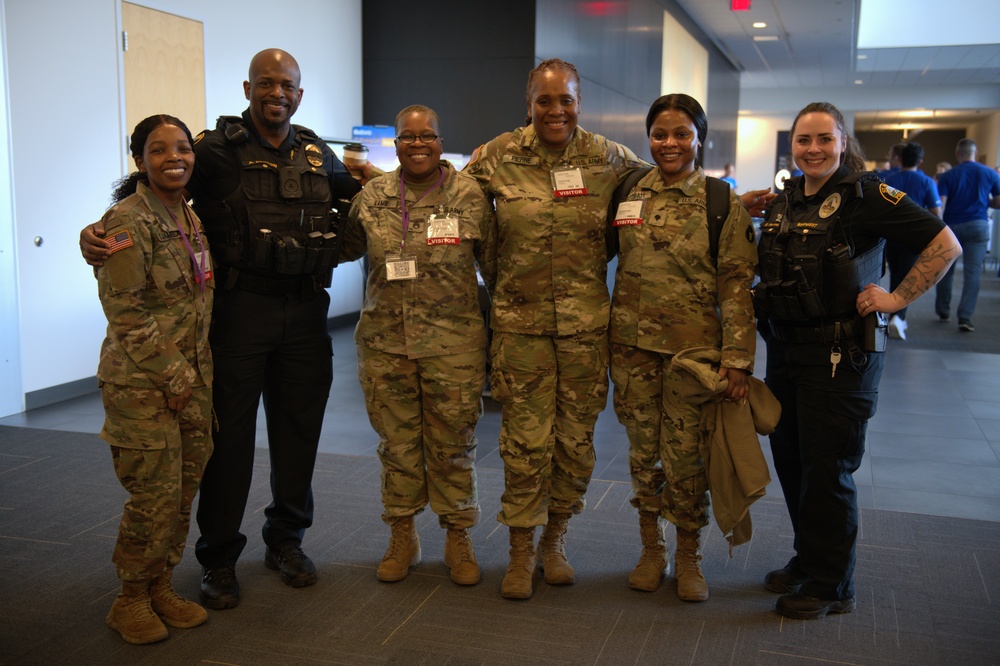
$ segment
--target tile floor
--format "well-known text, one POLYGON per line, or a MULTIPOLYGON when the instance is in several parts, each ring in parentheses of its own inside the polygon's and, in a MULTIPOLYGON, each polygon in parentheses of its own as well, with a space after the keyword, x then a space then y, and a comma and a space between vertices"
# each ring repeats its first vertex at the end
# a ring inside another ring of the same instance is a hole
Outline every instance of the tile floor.
MULTIPOLYGON (((856 475, 862 507, 1000 522, 1000 355, 950 351, 930 351, 897 345, 890 349, 880 388, 878 412, 869 424, 867 456, 856 475)), ((334 383, 320 444, 322 452, 374 457, 377 440, 369 425, 357 376, 351 326, 333 330, 335 358, 334 383)), ((0 419, 0 425, 95 433, 100 432, 103 416, 99 395, 95 394, 0 419)), ((623 428, 619 425, 609 404, 597 423, 595 441, 598 460, 594 478, 628 483, 627 441, 623 428)), ((486 411, 476 430, 480 441, 477 465, 489 468, 503 468, 497 449, 500 418, 499 406, 486 399, 486 411)), ((268 445, 262 410, 258 424, 258 446, 268 445)), ((766 491, 771 496, 781 496, 781 489, 774 480, 766 491)), ((763 371, 763 344, 759 345, 757 367, 763 371)), ((765 439, 763 447, 767 459, 771 456, 765 439)))

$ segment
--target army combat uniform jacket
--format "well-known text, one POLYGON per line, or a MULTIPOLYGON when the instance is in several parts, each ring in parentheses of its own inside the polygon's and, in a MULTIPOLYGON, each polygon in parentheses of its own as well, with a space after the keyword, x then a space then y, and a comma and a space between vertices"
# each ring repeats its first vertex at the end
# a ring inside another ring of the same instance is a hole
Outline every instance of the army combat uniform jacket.
POLYGON ((540 142, 533 127, 527 126, 502 135, 479 148, 466 169, 480 184, 495 204, 499 221, 498 280, 494 295, 491 325, 493 330, 534 335, 566 336, 584 332, 603 331, 607 328, 610 304, 606 282, 607 261, 605 241, 607 208, 613 192, 624 172, 643 164, 630 149, 577 127, 570 144, 559 154, 549 151, 540 142), (587 193, 583 196, 555 197, 551 171, 560 166, 580 167, 587 193))
POLYGON ((721 230, 717 261, 711 256, 707 221, 705 173, 700 167, 687 178, 673 185, 666 185, 655 168, 637 183, 627 199, 644 201, 641 223, 618 226, 620 248, 611 313, 610 341, 671 355, 693 346, 709 346, 722 350, 722 366, 752 371, 756 344, 756 333, 750 288, 757 263, 755 235, 749 215, 734 193, 730 190, 729 214, 721 230))
MULTIPOLYGON (((108 237, 119 247, 97 272, 100 298, 109 323, 100 358, 97 379, 108 384, 161 390, 168 395, 180 395, 190 387, 211 386, 213 368, 208 336, 213 297, 214 280, 210 277, 203 288, 197 281, 191 258, 180 233, 165 207, 144 184, 139 183, 136 192, 108 210, 102 220, 108 237)), ((189 219, 199 227, 204 251, 208 251, 206 236, 197 217, 188 207, 189 219)), ((189 241, 194 251, 199 252, 197 237, 192 234, 189 241)))
POLYGON ((356 343, 370 348, 415 359, 477 350, 486 348, 486 332, 478 297, 477 262, 484 279, 490 287, 496 282, 496 226, 492 207, 476 181, 442 160, 446 173, 442 184, 419 200, 412 190, 405 191, 409 221, 402 257, 415 259, 415 277, 411 279, 387 280, 386 258, 399 257, 402 234, 400 191, 401 168, 373 179, 353 201, 346 230, 341 233, 341 261, 352 261, 367 253, 370 262, 365 301, 355 336, 356 343), (457 221, 457 234, 435 232, 449 219, 457 221))

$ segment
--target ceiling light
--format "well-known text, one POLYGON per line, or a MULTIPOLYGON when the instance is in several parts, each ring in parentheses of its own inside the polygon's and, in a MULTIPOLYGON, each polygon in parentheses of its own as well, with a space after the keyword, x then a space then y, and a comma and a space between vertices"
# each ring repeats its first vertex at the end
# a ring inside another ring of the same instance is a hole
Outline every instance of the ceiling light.
POLYGON ((934 110, 919 109, 914 110, 906 110, 899 112, 900 117, 915 118, 925 118, 934 116, 934 110))
POLYGON ((752 39, 756 42, 774 42, 779 41, 779 37, 775 35, 755 35, 752 39))
POLYGON ((865 54, 859 54, 855 57, 859 60, 864 60, 868 58, 869 57, 865 54))
POLYGON ((753 23, 751 27, 759 29, 765 28, 767 27, 767 23, 759 21, 753 23))
POLYGON ((862 85, 863 83, 863 81, 859 79, 857 80, 856 80, 853 82, 857 85, 862 85))

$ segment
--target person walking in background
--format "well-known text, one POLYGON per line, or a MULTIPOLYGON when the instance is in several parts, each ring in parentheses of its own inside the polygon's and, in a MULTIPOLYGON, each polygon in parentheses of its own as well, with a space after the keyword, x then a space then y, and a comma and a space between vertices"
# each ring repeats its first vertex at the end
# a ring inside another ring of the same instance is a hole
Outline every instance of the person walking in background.
POLYGON ((108 323, 97 374, 106 417, 100 436, 109 443, 116 475, 128 493, 112 559, 122 586, 105 621, 129 643, 144 644, 168 638, 167 626, 187 628, 203 624, 209 617, 204 608, 177 595, 172 586, 172 571, 181 561, 189 529, 193 501, 212 450, 212 358, 208 340, 214 288, 213 269, 204 229, 182 196, 194 166, 193 138, 183 122, 169 115, 154 115, 138 123, 131 136, 130 150, 138 170, 116 184, 114 203, 101 220, 111 242, 106 260, 96 272, 99 295, 108 323))
POLYGON ((952 168, 952 166, 949 162, 943 161, 937 164, 935 168, 935 172, 934 179, 936 183, 939 179, 940 175, 946 172, 952 168))
POLYGON ((877 171, 877 174, 884 179, 888 176, 898 172, 902 168, 901 163, 902 152, 907 143, 900 142, 893 145, 890 149, 886 161, 887 167, 877 171))
POLYGON ((581 512, 595 461, 593 440, 595 421, 606 404, 608 385, 607 327, 610 307, 607 286, 606 215, 611 196, 623 174, 643 164, 630 149, 577 127, 581 104, 580 78, 574 65, 556 58, 542 62, 529 73, 526 96, 528 124, 478 147, 465 170, 478 181, 496 208, 498 220, 498 272, 492 307, 491 396, 503 406, 499 448, 505 467, 505 486, 498 520, 510 529, 510 562, 500 590, 505 598, 523 599, 532 596, 536 563, 534 528, 544 526, 538 546, 538 561, 549 584, 572 584, 576 578, 565 552, 565 536, 571 516, 581 512))
MULTIPOLYGON (((942 205, 935 182, 918 168, 923 161, 924 151, 920 143, 910 142, 904 146, 900 155, 900 170, 882 177, 885 183, 900 191, 904 192, 912 199, 935 215, 941 217, 942 205)), ((894 291, 909 272, 918 256, 903 245, 891 240, 886 240, 885 256, 888 267, 890 291, 894 291)), ((890 337, 905 340, 907 327, 906 318, 906 307, 893 314, 889 321, 888 330, 890 337)))
POLYGON ((734 173, 735 173, 734 165, 731 163, 726 163, 724 167, 724 174, 721 179, 729 184, 731 189, 735 192, 737 190, 738 186, 734 173))
POLYGON ((796 163, 804 170, 803 178, 791 179, 767 211, 758 250, 761 281, 753 290, 760 331, 767 344, 766 384, 781 404, 780 421, 769 442, 791 523, 794 554, 785 567, 766 574, 765 588, 782 595, 775 604, 778 613, 791 618, 816 619, 831 613, 849 613, 857 607, 853 579, 859 523, 856 489, 852 475, 862 463, 867 422, 874 415, 886 346, 879 318, 907 306, 937 282, 961 253, 959 242, 942 221, 903 193, 882 183, 875 174, 864 171, 864 158, 856 139, 847 132, 842 114, 834 105, 821 101, 802 108, 792 124, 791 139, 796 163), (882 238, 896 241, 918 253, 918 261, 894 291, 888 292, 876 284, 882 275, 882 238))
MULTIPOLYGON (((959 331, 974 332, 972 318, 977 302, 982 272, 991 232, 988 208, 1000 208, 1000 177, 995 170, 976 162, 977 146, 973 140, 966 138, 959 141, 955 153, 958 164, 938 177, 938 188, 944 208, 943 219, 955 234, 962 246, 963 282, 957 313, 959 331)), ((953 264, 936 289, 935 310, 941 322, 950 321, 952 289, 955 268, 953 264)))
POLYGON ((708 346, 717 349, 722 358, 716 374, 729 382, 724 398, 740 402, 748 397, 748 375, 752 372, 757 338, 750 290, 757 261, 754 231, 749 214, 730 187, 727 192, 728 215, 719 234, 717 256, 713 256, 710 226, 706 212, 706 175, 700 164, 708 128, 707 116, 700 104, 687 94, 673 94, 656 99, 645 118, 650 150, 657 167, 638 181, 612 224, 619 241, 618 265, 611 310, 610 343, 615 412, 628 433, 630 472, 643 545, 642 557, 628 578, 630 588, 654 592, 670 566, 659 522, 661 516, 677 527, 676 569, 678 598, 688 601, 704 601, 710 593, 701 569, 700 534, 709 521, 709 487, 702 452, 701 407, 684 399, 682 374, 671 365, 676 355, 690 348, 708 346))
POLYGON ((358 371, 371 424, 379 436, 378 456, 382 463, 381 488, 384 521, 392 528, 389 546, 376 572, 379 581, 401 581, 422 556, 414 518, 428 503, 446 532, 444 556, 453 583, 470 586, 479 582, 480 573, 469 532, 480 517, 474 466, 477 442, 474 429, 482 411, 481 393, 485 382, 486 326, 479 306, 476 262, 490 289, 496 280, 496 227, 493 209, 476 180, 441 159, 443 145, 438 114, 423 105, 405 107, 395 118, 395 145, 400 167, 369 182, 352 204, 347 225, 342 230, 341 261, 351 261, 367 254, 370 262, 365 301, 356 331, 358 371))

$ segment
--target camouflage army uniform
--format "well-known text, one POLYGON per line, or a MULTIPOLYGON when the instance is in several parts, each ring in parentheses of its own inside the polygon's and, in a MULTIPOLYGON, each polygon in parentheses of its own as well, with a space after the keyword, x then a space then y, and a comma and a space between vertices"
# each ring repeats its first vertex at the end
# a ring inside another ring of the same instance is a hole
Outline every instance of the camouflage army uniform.
MULTIPOLYGON (((125 504, 113 560, 124 582, 147 582, 180 562, 189 529, 192 503, 212 449, 211 381, 213 369, 208 337, 214 282, 210 277, 203 290, 196 280, 191 257, 168 211, 149 189, 139 182, 137 193, 112 206, 103 218, 108 237, 132 244, 114 252, 97 273, 100 299, 109 323, 97 373, 106 415, 101 435, 110 445, 117 476, 130 495, 125 504), (182 394, 191 388, 193 397, 180 414, 167 408, 167 397, 182 394)), ((194 251, 199 249, 196 236, 188 239, 194 251)), ((188 209, 191 221, 202 227, 196 216, 188 209)))
POLYGON ((611 375, 614 385, 614 408, 630 439, 630 469, 635 496, 631 503, 642 511, 658 512, 682 529, 694 531, 708 524, 708 483, 699 453, 701 407, 686 403, 681 396, 681 377, 669 367, 673 355, 687 348, 711 345, 722 349, 722 366, 753 371, 756 337, 750 291, 757 261, 754 231, 748 213, 736 196, 730 192, 729 215, 721 231, 717 266, 710 253, 705 203, 705 173, 700 167, 689 178, 667 187, 656 168, 642 178, 632 191, 630 199, 646 198, 641 225, 619 227, 620 251, 611 311, 611 375))
POLYGON ((606 282, 606 213, 611 195, 623 173, 642 164, 630 150, 578 127, 569 145, 561 153, 548 150, 539 141, 533 126, 502 135, 478 149, 466 171, 478 180, 496 206, 499 226, 498 273, 491 318, 493 331, 491 384, 493 398, 504 406, 499 448, 505 464, 506 485, 498 521, 512 527, 529 527, 547 524, 547 513, 579 513, 594 465, 593 432, 597 417, 606 404, 608 355, 607 342, 609 300, 606 282), (553 166, 574 165, 582 169, 587 192, 584 196, 555 198, 551 178, 553 166))
POLYGON ((442 160, 447 172, 442 184, 419 200, 409 187, 405 188, 409 221, 404 254, 417 260, 415 279, 387 280, 386 257, 399 256, 402 233, 399 169, 372 180, 354 200, 347 226, 342 232, 341 261, 351 261, 367 253, 370 263, 365 302, 356 332, 359 377, 364 393, 370 421, 380 439, 378 452, 382 465, 383 520, 418 514, 429 502, 442 527, 467 528, 476 524, 480 515, 473 467, 477 442, 474 431, 482 409, 481 394, 485 378, 486 329, 479 303, 475 261, 489 284, 495 279, 495 223, 492 208, 475 181, 442 160), (428 235, 430 215, 458 218, 459 243, 437 243, 428 235))

